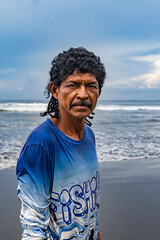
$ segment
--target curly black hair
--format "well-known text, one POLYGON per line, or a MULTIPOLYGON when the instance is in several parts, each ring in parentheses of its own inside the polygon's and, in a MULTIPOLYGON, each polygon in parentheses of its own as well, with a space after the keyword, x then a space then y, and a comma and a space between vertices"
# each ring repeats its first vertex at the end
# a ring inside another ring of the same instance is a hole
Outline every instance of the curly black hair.
MULTIPOLYGON (((99 85, 100 90, 103 86, 106 75, 105 67, 104 66, 101 62, 99 57, 95 56, 94 52, 89 52, 89 51, 82 47, 78 47, 80 48, 71 48, 67 51, 65 51, 54 58, 52 62, 52 66, 50 72, 50 80, 46 88, 45 94, 47 94, 47 98, 51 97, 50 96, 50 93, 49 86, 51 82, 53 82, 55 86, 60 87, 61 83, 66 80, 68 76, 73 74, 75 70, 80 73, 89 73, 95 76, 97 80, 99 85)), ((43 113, 41 113, 41 116, 44 116, 48 114, 52 117, 57 118, 58 118, 58 103, 56 99, 52 96, 48 104, 47 110, 43 113)), ((88 120, 86 120, 86 124, 90 125, 88 120)))

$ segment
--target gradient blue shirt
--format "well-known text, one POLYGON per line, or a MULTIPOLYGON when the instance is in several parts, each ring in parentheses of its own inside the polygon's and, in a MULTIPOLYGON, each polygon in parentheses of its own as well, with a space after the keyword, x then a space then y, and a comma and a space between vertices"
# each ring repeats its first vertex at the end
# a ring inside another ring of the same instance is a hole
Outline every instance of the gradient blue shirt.
POLYGON ((80 141, 73 140, 61 132, 53 123, 50 119, 48 119, 32 132, 24 146, 19 157, 17 165, 17 176, 19 183, 17 191, 18 197, 21 201, 22 205, 20 218, 22 223, 23 231, 23 235, 22 239, 38 239, 61 239, 65 240, 72 239, 79 239, 88 240, 91 234, 94 240, 98 240, 98 220, 99 198, 99 179, 98 164, 95 146, 95 140, 92 130, 86 125, 84 126, 83 137, 80 141))

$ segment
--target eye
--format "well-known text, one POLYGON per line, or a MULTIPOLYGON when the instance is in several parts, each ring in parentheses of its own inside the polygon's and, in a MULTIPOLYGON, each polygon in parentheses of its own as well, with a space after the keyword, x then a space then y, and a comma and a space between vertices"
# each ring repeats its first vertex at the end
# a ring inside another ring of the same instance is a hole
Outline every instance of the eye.
POLYGON ((70 88, 75 87, 75 83, 69 83, 66 85, 68 88, 72 87, 70 88))
POLYGON ((71 82, 73 83, 68 83, 67 86, 68 87, 72 88, 79 87, 79 83, 77 83, 71 82))
POLYGON ((76 85, 74 84, 68 84, 67 87, 74 87, 76 85))
POLYGON ((88 86, 86 87, 93 89, 97 89, 98 88, 96 84, 88 84, 88 86))

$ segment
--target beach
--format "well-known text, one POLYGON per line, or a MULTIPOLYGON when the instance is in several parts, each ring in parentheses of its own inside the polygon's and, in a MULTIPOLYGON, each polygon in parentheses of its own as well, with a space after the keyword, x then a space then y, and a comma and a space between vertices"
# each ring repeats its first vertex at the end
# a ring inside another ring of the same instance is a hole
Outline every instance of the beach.
MULTIPOLYGON (((138 159, 115 161, 111 161, 100 163, 101 182, 100 201, 99 230, 101 234, 102 240, 159 240, 160 236, 160 162, 160 158, 143 158, 138 159)), ((15 172, 15 168, 8 169, 5 169, 0 171, 0 218, 0 233, 1 239, 6 240, 15 239, 17 240, 21 238, 21 226, 19 220, 20 204, 16 196, 16 192, 17 182, 15 172)))
POLYGON ((1 239, 6 240, 12 240, 10 239, 16 240, 20 239, 21 233, 21 227, 19 222, 20 204, 19 200, 18 200, 16 195, 17 181, 16 177, 15 168, 9 168, 11 169, 0 170, 0 233, 1 239))
POLYGON ((160 167, 160 158, 146 158, 144 159, 138 159, 115 162, 109 162, 105 163, 100 166, 101 172, 101 185, 100 230, 103 240, 160 240, 160 167))
MULTIPOLYGON (((160 141, 160 101, 132 101, 99 101, 95 110, 95 115, 92 121, 92 129, 95 135, 97 152, 100 168, 101 180, 100 201, 99 230, 103 240, 160 240, 160 184, 160 149, 159 145, 160 141)), ((40 118, 40 114, 46 107, 46 103, 39 101, 14 101, 0 101, 0 201, 0 234, 2 240, 21 239, 21 225, 19 221, 20 207, 20 203, 17 198, 16 193, 17 183, 15 171, 16 163, 21 150, 27 138, 33 129, 34 129, 47 118, 40 118)))
MULTIPOLYGON (((99 101, 95 110, 95 113, 91 128, 95 134, 97 153, 99 162, 110 161, 118 161, 124 159, 130 159, 148 157, 156 157, 160 156, 160 149, 159 145, 160 139, 160 101, 99 101)), ((17 102, 5 101, 0 101, 0 169, 8 168, 16 166, 16 162, 23 146, 30 133, 39 125, 46 120, 46 117, 41 117, 39 112, 43 112, 47 107, 46 103, 39 101, 21 101, 17 102)))

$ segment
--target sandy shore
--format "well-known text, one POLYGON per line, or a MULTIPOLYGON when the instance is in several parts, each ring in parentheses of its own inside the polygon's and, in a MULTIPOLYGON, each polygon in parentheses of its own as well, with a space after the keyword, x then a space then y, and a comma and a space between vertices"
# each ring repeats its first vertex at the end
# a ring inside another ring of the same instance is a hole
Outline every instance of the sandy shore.
MULTIPOLYGON (((160 240, 160 158, 148 158, 146 159, 139 159, 114 162, 100 163, 101 181, 101 196, 100 219, 100 231, 102 240, 160 240)), ((21 227, 19 220, 20 204, 16 196, 16 192, 17 182, 15 174, 15 169, 0 170, 0 235, 2 240, 17 240, 21 238, 21 227)))
POLYGON ((18 200, 16 195, 17 181, 15 173, 15 169, 8 169, 4 170, 0 170, 0 239, 7 240, 20 240, 21 232, 21 226, 19 222, 20 204, 18 200))
POLYGON ((100 165, 101 173, 101 197, 100 220, 100 230, 103 240, 160 240, 160 158, 148 159, 139 159, 115 162, 108 162, 100 165))

